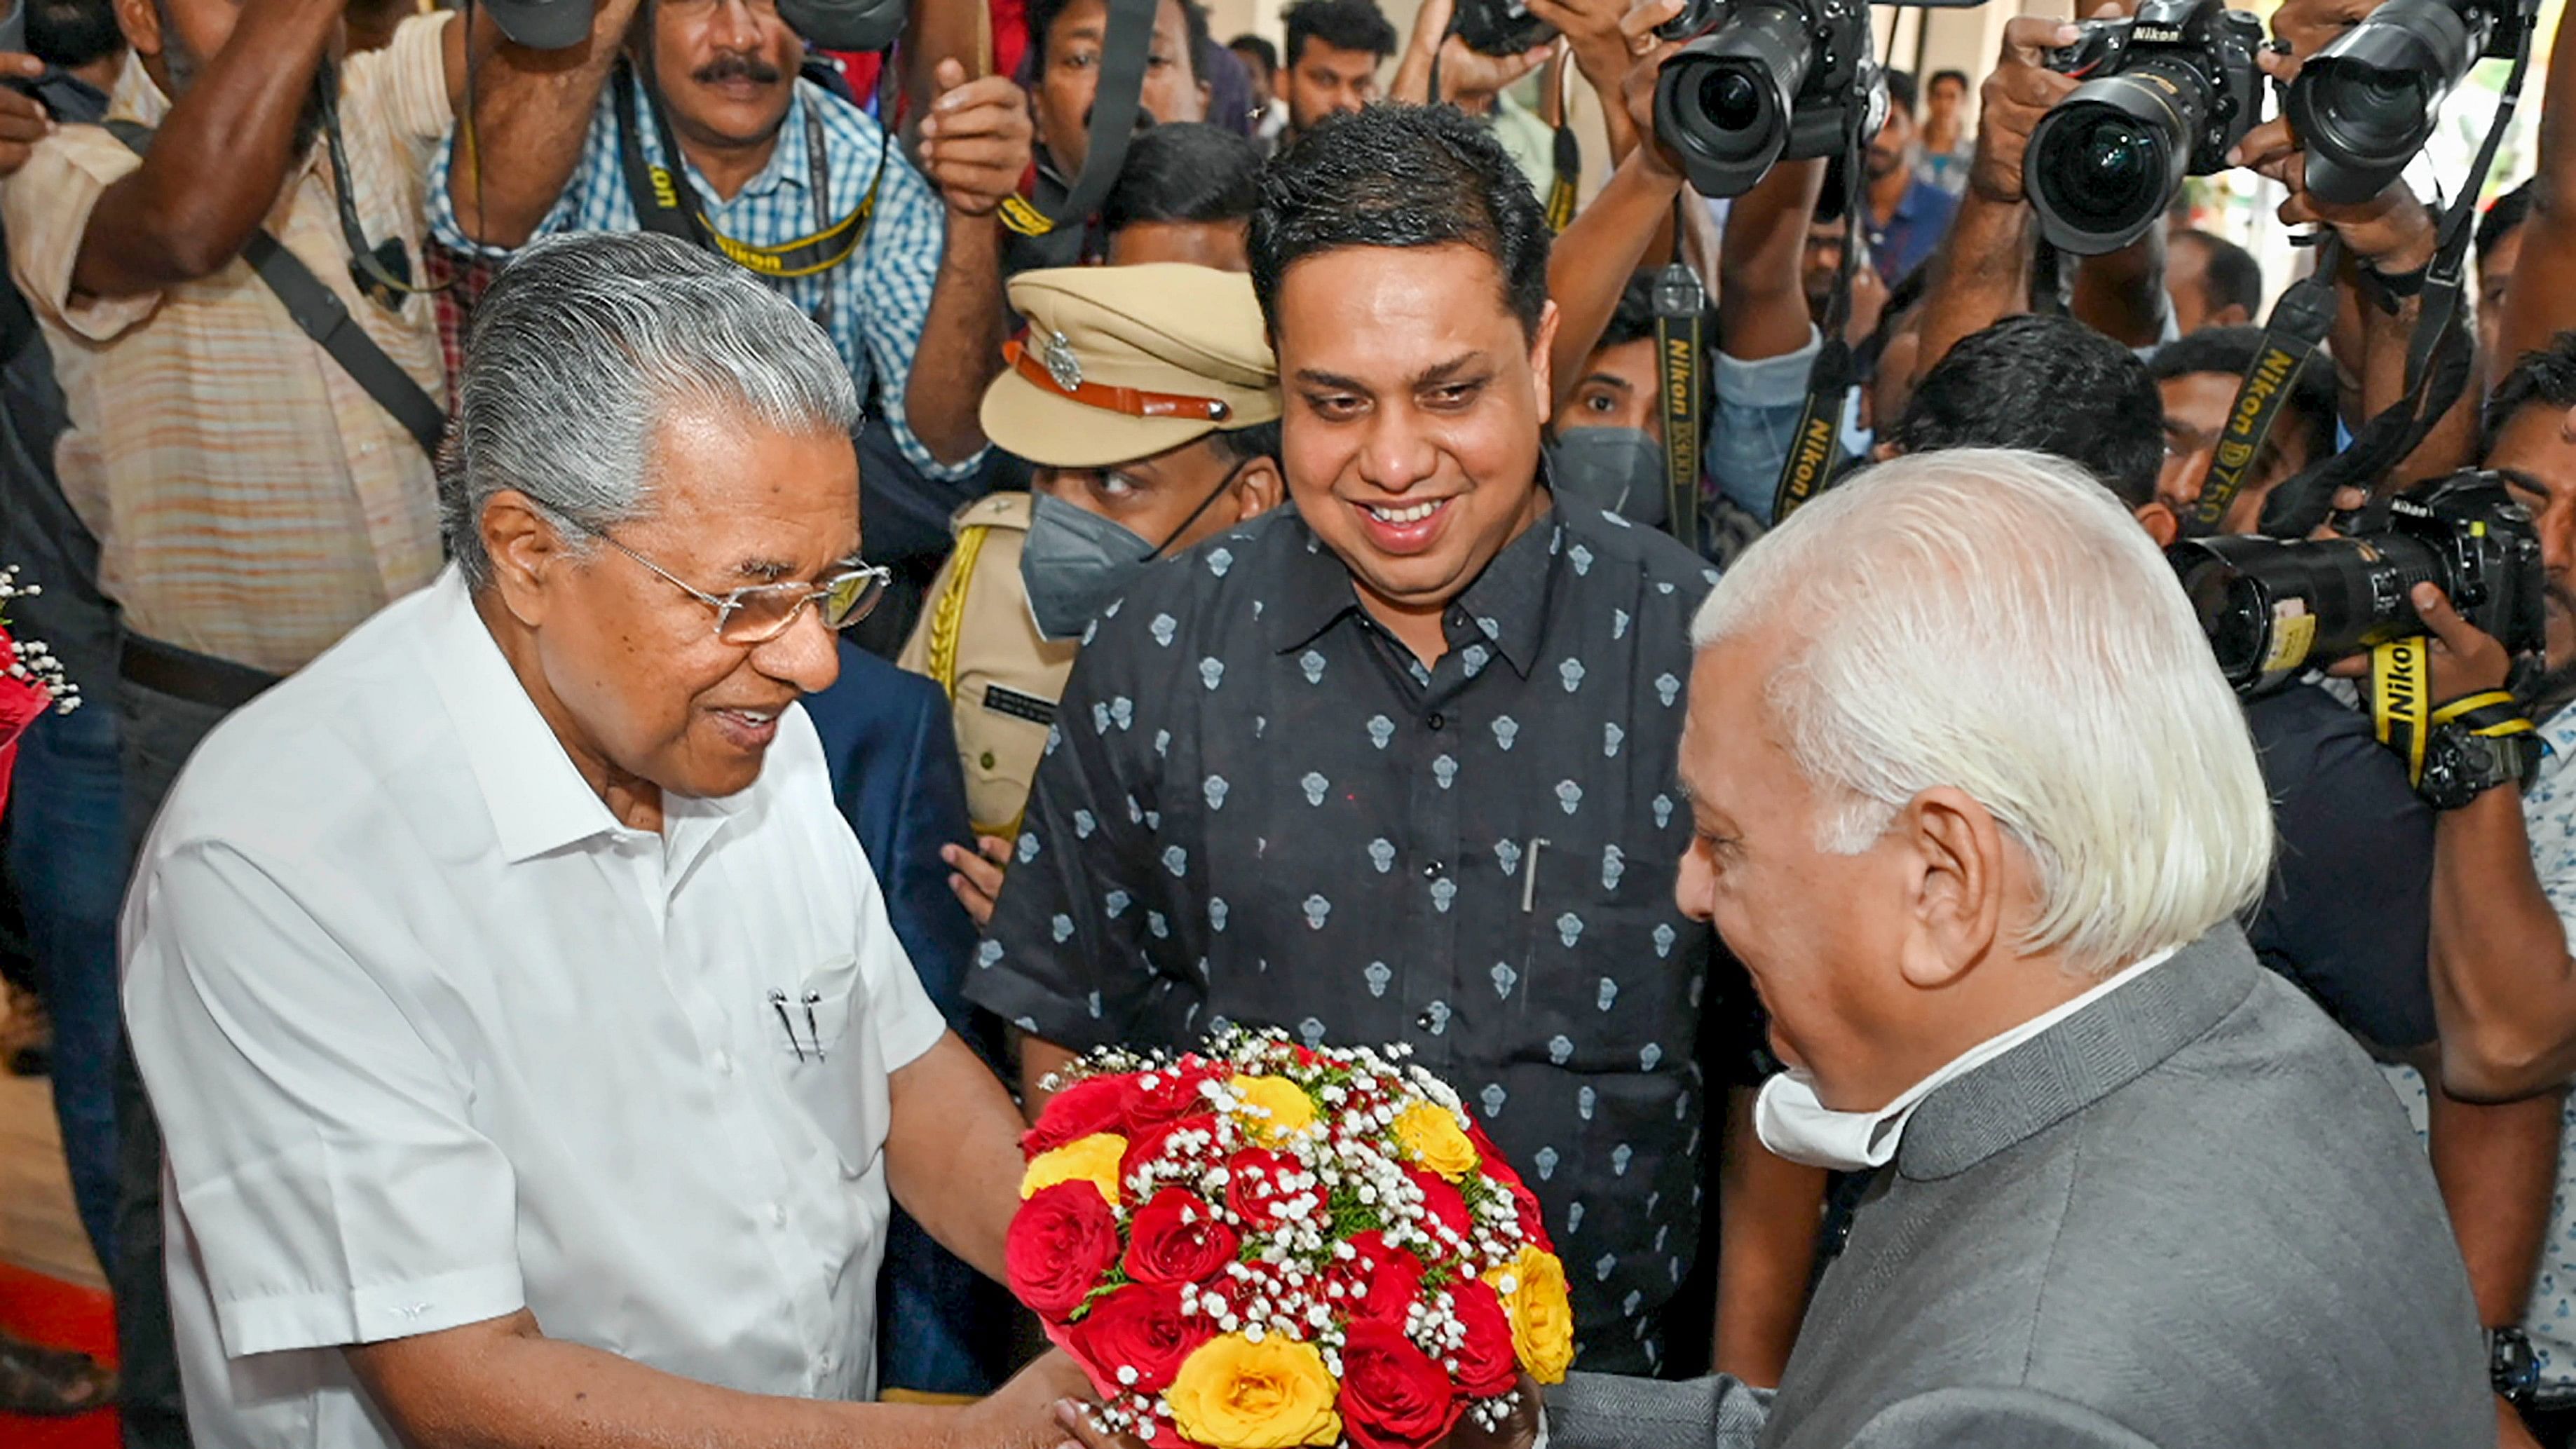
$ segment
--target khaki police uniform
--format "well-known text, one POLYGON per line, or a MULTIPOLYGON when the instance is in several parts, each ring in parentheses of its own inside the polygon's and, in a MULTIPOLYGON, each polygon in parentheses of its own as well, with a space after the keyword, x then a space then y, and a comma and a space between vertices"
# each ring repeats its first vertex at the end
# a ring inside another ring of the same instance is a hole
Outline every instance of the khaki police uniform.
POLYGON ((1079 647, 1076 640, 1049 641, 1038 632, 1020 576, 1021 546, 1033 513, 1030 494, 1011 491, 990 496, 960 509, 951 522, 956 546, 931 585, 924 611, 897 663, 938 683, 952 700, 954 728, 963 764, 968 812, 977 834, 1014 835, 1063 686, 1079 647))
MULTIPOLYGON (((1026 336, 1005 348, 1007 364, 983 397, 980 420, 992 443, 1033 463, 1060 468, 1100 468, 1158 454, 1218 430, 1258 425, 1280 416, 1275 364, 1248 276, 1175 263, 1128 267, 1080 267, 1022 272, 1007 284, 1011 305, 1028 321, 1026 336)), ((1079 642, 1043 638, 1030 611, 1019 565, 1034 501, 1025 493, 1002 493, 971 503, 952 519, 956 548, 933 582, 920 620, 897 663, 940 684, 952 703, 971 820, 978 834, 1014 836, 1079 642)))

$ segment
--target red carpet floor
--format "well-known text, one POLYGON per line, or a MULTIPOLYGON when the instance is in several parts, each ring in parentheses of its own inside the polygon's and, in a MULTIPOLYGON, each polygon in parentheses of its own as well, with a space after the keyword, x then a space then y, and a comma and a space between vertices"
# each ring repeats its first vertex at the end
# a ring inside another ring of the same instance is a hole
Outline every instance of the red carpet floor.
MULTIPOLYGON (((111 1364, 115 1359, 113 1307, 108 1294, 0 1263, 0 1327, 36 1342, 86 1351, 111 1364)), ((116 1415, 110 1410, 64 1419, 29 1418, 0 1413, 0 1445, 8 1449, 115 1449, 119 1441, 116 1415)))

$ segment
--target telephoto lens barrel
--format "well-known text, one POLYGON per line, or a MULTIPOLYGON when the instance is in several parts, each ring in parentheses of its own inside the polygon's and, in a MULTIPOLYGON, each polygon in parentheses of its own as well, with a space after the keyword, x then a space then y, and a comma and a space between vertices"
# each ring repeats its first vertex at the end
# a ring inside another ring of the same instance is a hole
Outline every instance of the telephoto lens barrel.
POLYGON ((2351 206, 2371 200, 2399 175, 2432 137, 2441 103, 2488 48, 2497 19, 2474 0, 2457 6, 2442 0, 2391 0, 2308 59, 2288 91, 2284 109, 2306 152, 2305 186, 2319 201, 2351 206))
POLYGON ((2198 69, 2180 61, 2153 57, 2121 72, 2085 82, 2049 111, 2033 130, 2024 156, 2025 186, 2047 239, 2062 251, 2089 256, 2118 250, 2141 238, 2166 210, 2188 171, 2195 136, 2203 129, 2213 97, 2198 69))
POLYGON ((2445 583, 2447 573, 2434 549, 2412 538, 2381 533, 2368 538, 2327 539, 2293 544, 2253 534, 2204 539, 2177 544, 2169 553, 2228 683, 2243 692, 2312 661, 2328 662, 2395 639, 2424 632, 2406 596, 2418 582, 2445 583))
POLYGON ((1745 193, 1781 159, 1789 141, 1795 103, 1815 57, 1803 10, 1787 4, 1737 5, 1717 29, 1684 47, 1665 62, 1658 76, 1654 106, 1655 134, 1676 152, 1693 187, 1706 197, 1732 197, 1745 193))

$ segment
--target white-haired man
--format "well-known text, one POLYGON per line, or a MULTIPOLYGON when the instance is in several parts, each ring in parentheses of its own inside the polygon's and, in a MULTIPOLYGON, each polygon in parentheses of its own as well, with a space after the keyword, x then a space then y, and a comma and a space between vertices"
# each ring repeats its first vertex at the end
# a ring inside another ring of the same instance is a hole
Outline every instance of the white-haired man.
POLYGON ((1708 1443, 1786 1449, 1955 1445, 2186 1449, 2305 1445, 2405 1449, 2494 1442, 2470 1287, 2422 1154, 2368 1059, 2296 990, 2256 965, 2233 919, 2259 897, 2273 847, 2269 808, 2240 714, 2165 563, 2125 510, 2080 469, 2028 453, 1954 449, 1886 463, 1800 512, 1745 555, 1702 608, 1680 766, 1697 828, 1677 885, 1684 908, 1714 922, 1755 978, 1789 1072, 1767 1083, 1756 1112, 1765 1144, 1790 1158, 1876 1176, 1841 1255, 1823 1279, 1775 1399, 1720 1377, 1674 1385, 1577 1375, 1550 1399, 1560 1449, 1708 1443))
POLYGON ((832 802, 817 732, 794 702, 836 677, 835 630, 863 614, 883 575, 860 566, 851 378, 823 334, 748 272, 668 237, 593 233, 532 245, 501 276, 479 309, 442 496, 452 568, 218 727, 188 764, 147 842, 123 923, 126 1010, 136 1056, 168 1135, 170 1295, 194 1440, 203 1449, 261 1446, 1022 1445, 1060 1439, 1047 1414, 1068 1380, 1055 1359, 972 1409, 856 1404, 873 1385, 876 1281, 891 1192, 939 1241, 997 1278, 1019 1169, 1014 1108, 996 1080, 943 1025, 897 941, 865 858, 832 802))

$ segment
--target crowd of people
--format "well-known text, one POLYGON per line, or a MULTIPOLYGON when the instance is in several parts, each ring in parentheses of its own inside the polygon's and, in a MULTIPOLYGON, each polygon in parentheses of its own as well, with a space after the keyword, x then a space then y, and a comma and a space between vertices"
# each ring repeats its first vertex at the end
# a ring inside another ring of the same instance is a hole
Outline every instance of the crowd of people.
MULTIPOLYGON (((128 1445, 1104 1444, 1077 1406, 1092 1391, 998 1286, 1027 1123, 1086 1052, 1191 1045, 1230 1023, 1413 1051, 1527 1177, 1572 1284, 1576 1375, 1546 1395, 1544 1433, 1561 1445, 2576 1445, 2576 460, 2576 40, 2538 77, 2539 161, 2479 218, 2460 398, 2340 510, 2483 468, 2537 530, 2547 641, 2526 660, 2425 586, 2430 699, 2517 741, 2450 793, 2424 786, 2341 676, 2231 693, 2164 554, 2205 510, 2232 536, 2406 398, 2443 204, 2398 180, 2357 206, 2314 197, 2288 124, 2256 127, 2232 157, 2284 187, 2280 223, 2327 233, 2336 318, 2222 511, 2201 498, 2269 343, 2256 259, 2177 215, 2118 252, 2068 259, 2039 244, 2022 152, 2076 78, 2048 68, 2072 26, 2017 17, 1989 74, 1885 75, 1886 117, 1846 163, 1789 159, 1722 204, 1694 192, 1653 110, 1679 0, 1525 0, 1554 36, 1510 55, 1469 48, 1450 0, 1397 27, 1372 0, 1293 0, 1279 34, 1218 39, 1195 0, 1155 6, 1131 136, 1100 134, 1122 24, 1109 0, 918 0, 891 53, 811 48, 773 0, 505 0, 395 14, 338 0, 22 0, 28 56, 1 55, 0 560, 40 583, 7 624, 48 644, 87 701, 24 736, 5 840, 79 1218, 115 1290, 117 1367, 0 1336, 0 1409, 75 1414, 114 1400, 128 1445), (1803 505, 1785 485, 1819 379, 1845 478, 1803 505), (1581 178, 1572 89, 1596 95, 1612 171, 1581 178), (1702 344, 1673 369, 1675 271, 1702 344)), ((2370 5, 2283 0, 2266 69, 2283 80, 2370 5)))

